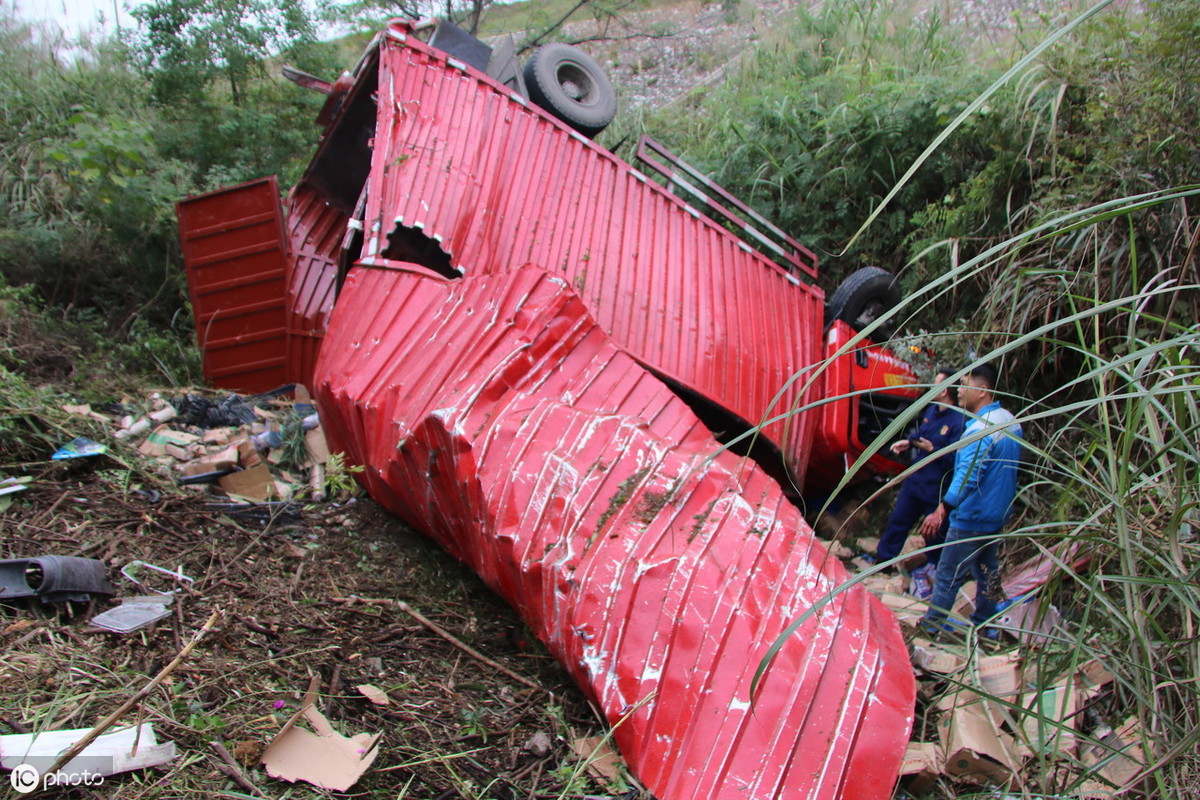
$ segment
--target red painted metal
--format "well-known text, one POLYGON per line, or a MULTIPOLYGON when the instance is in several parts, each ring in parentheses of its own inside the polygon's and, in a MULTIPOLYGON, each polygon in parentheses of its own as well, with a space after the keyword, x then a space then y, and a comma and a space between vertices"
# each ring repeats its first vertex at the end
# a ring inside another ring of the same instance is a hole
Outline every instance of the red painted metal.
MULTIPOLYGON (((438 242, 463 274, 485 274, 532 262, 558 274, 580 293, 592 314, 618 345, 654 371, 690 389, 737 418, 752 424, 801 404, 790 376, 820 360, 824 295, 818 287, 804 283, 626 163, 486 77, 456 63, 393 25, 382 43, 374 156, 368 184, 362 263, 384 263, 390 237, 399 229, 415 229, 438 242)), ((796 480, 803 480, 817 415, 768 426, 762 435, 779 445, 796 480)))
POLYGON ((366 468, 365 482, 373 497, 444 545, 514 605, 615 726, 615 739, 635 774, 662 800, 889 798, 912 722, 914 682, 904 643, 891 613, 860 587, 844 591, 787 639, 752 698, 751 679, 760 660, 786 626, 837 588, 849 576, 819 544, 795 507, 759 468, 728 453, 709 460, 719 445, 686 405, 609 337, 567 280, 534 265, 449 281, 429 276, 418 266, 352 270, 335 310, 318 369, 316 395, 328 437, 366 468))
POLYGON ((303 183, 292 190, 288 220, 289 248, 292 258, 292 268, 288 288, 288 381, 311 385, 313 371, 336 296, 338 259, 349 216, 336 206, 327 203, 311 186, 303 183))
POLYGON ((287 382, 287 283, 290 270, 285 244, 277 181, 272 177, 187 199, 177 204, 182 246, 206 381, 235 391, 256 392, 269 390, 287 382))
POLYGON ((744 427, 806 404, 814 410, 766 426, 761 437, 785 456, 790 477, 800 482, 815 456, 810 485, 830 486, 840 478, 845 457, 862 452, 867 421, 854 394, 903 393, 909 373, 872 345, 830 359, 853 333, 838 322, 823 339, 823 293, 796 275, 816 273, 816 257, 799 247, 781 268, 628 163, 584 138, 491 79, 415 39, 406 24, 392 23, 354 73, 333 86, 321 118, 330 121, 317 154, 290 201, 290 271, 276 287, 286 312, 287 378, 313 385, 330 442, 367 470, 363 479, 373 497, 467 562, 515 606, 615 725, 617 742, 636 775, 663 800, 871 799, 889 797, 912 723, 914 684, 904 644, 891 614, 858 587, 839 593, 784 643, 753 699, 749 687, 758 662, 783 630, 847 579, 782 491, 757 464, 723 453, 700 417, 744 427))

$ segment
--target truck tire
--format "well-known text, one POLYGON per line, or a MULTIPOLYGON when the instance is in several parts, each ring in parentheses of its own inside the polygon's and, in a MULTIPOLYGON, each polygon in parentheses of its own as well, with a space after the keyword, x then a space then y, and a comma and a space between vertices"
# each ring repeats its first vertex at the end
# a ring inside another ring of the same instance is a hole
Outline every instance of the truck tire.
POLYGON ((617 109, 616 94, 603 68, 590 56, 577 47, 561 43, 551 43, 537 48, 524 67, 524 77, 531 100, 557 118, 589 137, 597 135, 614 119, 617 109))
MULTIPOLYGON (((859 332, 900 303, 902 296, 897 280, 890 272, 875 266, 860 268, 842 281, 826 305, 825 317, 827 326, 835 320, 842 320, 859 332)), ((886 320, 873 331, 872 339, 883 341, 891 337, 898 325, 893 317, 886 320)))

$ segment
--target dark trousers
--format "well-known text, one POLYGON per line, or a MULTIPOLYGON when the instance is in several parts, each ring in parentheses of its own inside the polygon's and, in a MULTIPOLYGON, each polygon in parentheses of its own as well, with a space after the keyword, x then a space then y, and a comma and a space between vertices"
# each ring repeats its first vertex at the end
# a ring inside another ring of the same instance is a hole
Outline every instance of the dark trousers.
MULTIPOLYGON (((899 555, 913 527, 935 509, 941 500, 935 486, 932 490, 907 480, 902 485, 884 531, 881 535, 876 554, 877 561, 881 562, 889 560, 899 555)), ((934 550, 926 554, 930 563, 937 563, 941 550, 934 550)), ((948 525, 948 519, 939 532, 938 537, 932 544, 938 543, 944 539, 948 525)))

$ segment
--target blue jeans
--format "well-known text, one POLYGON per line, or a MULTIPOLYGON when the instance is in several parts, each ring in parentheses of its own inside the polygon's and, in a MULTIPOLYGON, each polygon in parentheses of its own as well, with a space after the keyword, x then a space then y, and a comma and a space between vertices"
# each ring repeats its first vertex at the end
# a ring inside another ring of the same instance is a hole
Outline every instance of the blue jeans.
MULTIPOLYGON (((890 560, 900 555, 914 525, 921 521, 939 505, 941 499, 938 493, 939 486, 926 487, 918 484, 911 477, 902 484, 894 506, 890 515, 876 551, 876 561, 881 562, 890 560)), ((941 550, 931 550, 926 555, 928 563, 935 564, 940 560, 941 550)), ((943 523, 942 531, 932 543, 939 543, 946 532, 948 521, 943 523)))
POLYGON ((983 624, 995 614, 1000 591, 998 577, 999 531, 973 532, 951 527, 946 534, 946 543, 937 567, 931 604, 922 621, 939 627, 950 610, 959 591, 970 576, 977 582, 976 607, 970 618, 974 625, 983 624))

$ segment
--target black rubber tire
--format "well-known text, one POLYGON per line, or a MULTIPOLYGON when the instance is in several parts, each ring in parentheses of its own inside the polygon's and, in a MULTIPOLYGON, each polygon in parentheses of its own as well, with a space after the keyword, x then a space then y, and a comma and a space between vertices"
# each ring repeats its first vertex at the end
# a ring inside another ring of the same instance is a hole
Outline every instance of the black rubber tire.
MULTIPOLYGON (((900 303, 902 296, 898 281, 890 272, 878 267, 870 266, 859 269, 843 280, 827 303, 825 317, 827 326, 835 320, 842 320, 859 332, 900 303)), ((896 321, 892 318, 886 320, 872 332, 872 339, 883 342, 895 333, 896 321)))
POLYGON ((524 67, 524 77, 531 100, 554 116, 586 136, 595 136, 611 123, 617 112, 616 93, 603 68, 590 56, 579 48, 561 43, 550 43, 537 48, 524 67))

